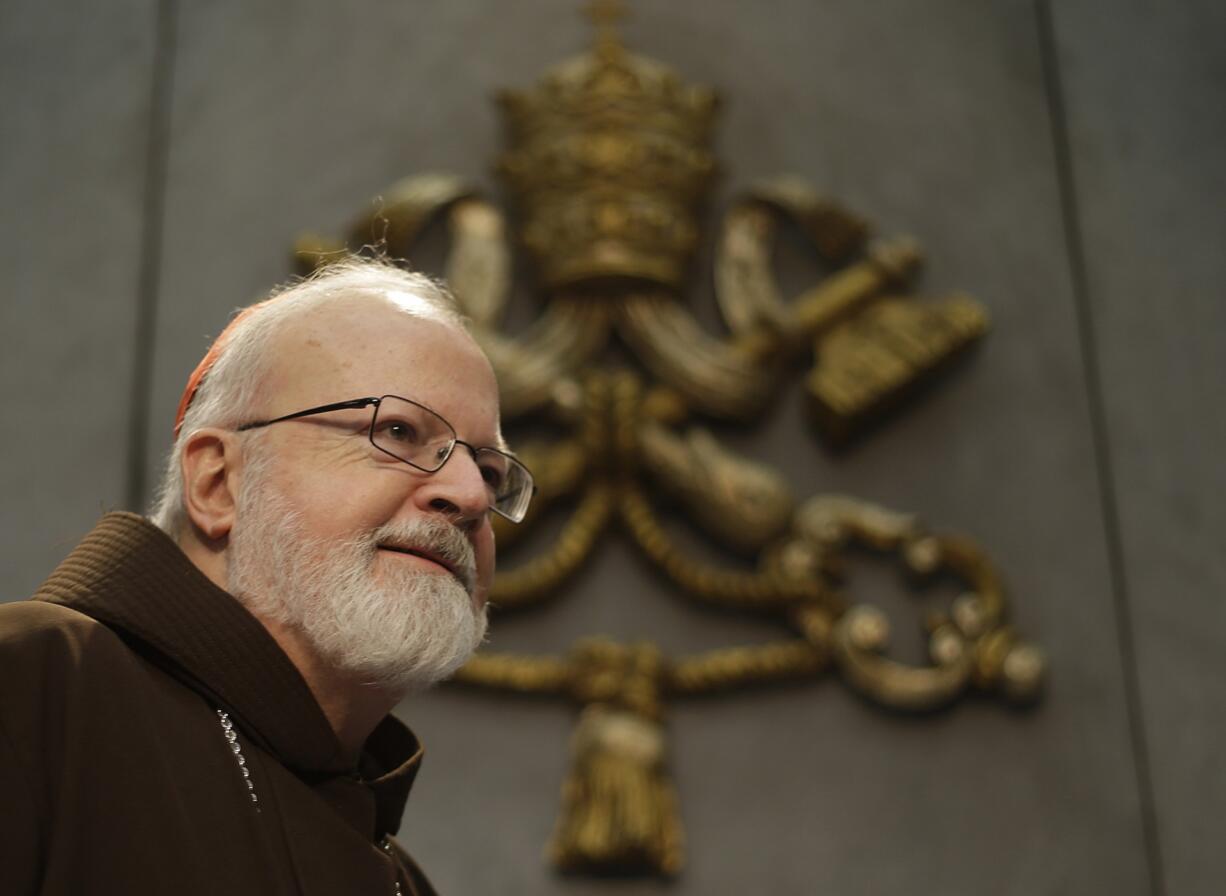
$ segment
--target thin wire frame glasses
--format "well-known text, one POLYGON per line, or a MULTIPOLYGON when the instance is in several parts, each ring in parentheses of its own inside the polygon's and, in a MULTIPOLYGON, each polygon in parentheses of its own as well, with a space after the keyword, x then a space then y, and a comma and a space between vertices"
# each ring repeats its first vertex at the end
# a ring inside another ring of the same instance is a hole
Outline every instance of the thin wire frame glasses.
POLYGON ((385 395, 378 397, 366 397, 314 407, 269 420, 246 423, 236 427, 236 431, 243 432, 277 423, 334 411, 374 407, 367 437, 376 449, 426 473, 435 473, 448 461, 457 445, 464 445, 476 463, 490 493, 492 510, 514 523, 522 522, 535 489, 533 476, 520 461, 505 452, 489 447, 477 447, 461 440, 449 422, 432 410, 412 400, 393 395, 385 395))

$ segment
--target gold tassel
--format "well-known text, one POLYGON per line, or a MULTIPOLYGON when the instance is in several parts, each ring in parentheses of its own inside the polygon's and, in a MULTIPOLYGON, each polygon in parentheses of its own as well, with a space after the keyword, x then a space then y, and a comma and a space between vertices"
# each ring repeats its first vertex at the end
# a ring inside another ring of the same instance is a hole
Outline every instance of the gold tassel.
POLYGON ((550 859, 562 871, 677 874, 683 865, 683 835, 678 816, 676 795, 666 768, 664 731, 659 723, 632 712, 600 703, 585 707, 572 740, 572 767, 563 789, 563 810, 550 847, 550 859))

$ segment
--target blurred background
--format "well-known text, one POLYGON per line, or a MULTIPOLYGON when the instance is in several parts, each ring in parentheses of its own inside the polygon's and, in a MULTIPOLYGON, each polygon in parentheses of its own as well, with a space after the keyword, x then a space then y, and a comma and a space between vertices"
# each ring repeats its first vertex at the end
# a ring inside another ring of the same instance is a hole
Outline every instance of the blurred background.
MULTIPOLYGON (((1003 570, 1017 629, 1047 652, 1051 673, 1045 698, 1030 712, 972 696, 939 713, 912 718, 871 707, 832 677, 672 705, 669 744, 688 841, 688 865, 678 880, 559 878, 543 860, 568 762, 569 706, 444 689, 398 708, 427 745, 427 757, 400 836, 443 893, 560 894, 1200 894, 1226 881, 1220 818, 1225 810, 1226 468, 1226 301, 1226 101, 1226 7, 1215 2, 906 0, 638 0, 621 29, 627 46, 722 94, 714 149, 723 166, 709 231, 731 195, 762 176, 798 174, 890 235, 914 234, 927 252, 921 293, 969 292, 989 309, 993 330, 969 360, 844 453, 826 452, 804 420, 799 379, 761 426, 723 434, 729 445, 784 472, 799 497, 838 491, 920 514, 933 529, 972 535, 1003 570)), ((503 142, 493 92, 533 84, 546 68, 589 47, 592 31, 575 0, 304 3, 124 0, 101 4, 9 0, 0 6, 0 319, 5 463, 0 471, 2 599, 27 597, 104 511, 148 507, 186 376, 232 311, 290 276, 292 242, 304 231, 338 234, 397 178, 448 170, 500 194, 492 166, 503 142)), ((494 648, 557 653, 581 634, 650 639, 675 652, 765 640, 762 623, 699 611, 676 600, 622 539, 610 538, 558 604, 495 623, 494 648)), ((919 627, 894 579, 868 570, 851 588, 890 607, 900 652, 918 652, 919 627)), ((715 332, 709 246, 697 263, 686 301, 715 332)), ((513 321, 531 321, 541 302, 520 265, 513 321)))

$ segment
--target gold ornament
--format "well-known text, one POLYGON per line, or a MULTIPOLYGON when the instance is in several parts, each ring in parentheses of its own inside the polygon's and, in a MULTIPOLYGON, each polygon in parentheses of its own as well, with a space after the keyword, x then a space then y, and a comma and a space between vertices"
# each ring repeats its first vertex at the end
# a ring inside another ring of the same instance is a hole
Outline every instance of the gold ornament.
POLYGON ((683 837, 666 755, 665 709, 673 700, 837 672, 850 687, 883 706, 916 712, 944 706, 971 690, 1029 702, 1041 693, 1045 657, 1008 626, 1003 582, 984 552, 969 539, 930 532, 916 517, 841 495, 820 495, 798 505, 778 472, 728 450, 695 418, 750 422, 765 411, 799 362, 811 365, 806 383, 819 431, 832 442, 845 441, 980 339, 987 329, 987 312, 969 296, 927 302, 907 294, 923 255, 910 238, 871 239, 869 223, 794 177, 761 181, 736 200, 723 219, 714 271, 717 301, 729 333, 720 337, 705 330, 681 301, 716 163, 709 149, 717 99, 707 88, 685 84, 665 66, 626 52, 613 28, 622 4, 597 0, 588 9, 599 30, 593 50, 552 69, 535 89, 502 95, 510 143, 499 164, 523 222, 519 235, 537 266, 547 302, 542 314, 517 338, 498 329, 511 280, 503 213, 458 177, 434 174, 402 179, 353 224, 345 241, 303 236, 295 248, 299 266, 307 270, 347 251, 379 251, 406 260, 429 222, 443 218, 452 239, 446 275, 499 377, 504 419, 546 414, 564 434, 525 445, 521 455, 539 477, 537 500, 520 527, 494 522, 502 548, 549 512, 568 514, 553 542, 525 563, 498 573, 490 601, 507 612, 559 597, 605 534, 619 530, 672 587, 694 603, 776 619, 787 635, 775 642, 670 658, 654 646, 585 639, 566 652, 538 657, 480 652, 454 678, 467 686, 570 699, 580 710, 550 859, 559 868, 575 872, 677 873, 683 864, 683 837), (888 656, 889 621, 880 608, 846 599, 843 579, 849 553, 861 546, 895 557, 911 582, 952 575, 966 588, 947 610, 928 615, 929 661, 913 666, 888 656), (795 227, 833 271, 789 302, 781 293, 771 267, 773 239, 780 226, 795 227), (676 544, 662 518, 659 502, 671 502, 708 536, 738 555, 740 566, 697 562, 676 544), (601 358, 614 335, 632 350, 649 378, 601 358))

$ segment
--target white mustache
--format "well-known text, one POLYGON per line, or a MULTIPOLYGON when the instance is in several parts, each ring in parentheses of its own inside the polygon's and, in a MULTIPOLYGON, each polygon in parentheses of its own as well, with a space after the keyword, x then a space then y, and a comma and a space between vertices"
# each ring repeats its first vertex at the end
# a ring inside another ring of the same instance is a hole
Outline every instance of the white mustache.
POLYGON ((475 554, 471 544, 461 531, 451 524, 435 518, 425 518, 416 520, 388 523, 370 533, 368 546, 372 555, 380 544, 389 544, 437 556, 452 568, 471 597, 476 585, 475 554))

